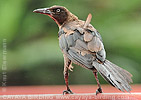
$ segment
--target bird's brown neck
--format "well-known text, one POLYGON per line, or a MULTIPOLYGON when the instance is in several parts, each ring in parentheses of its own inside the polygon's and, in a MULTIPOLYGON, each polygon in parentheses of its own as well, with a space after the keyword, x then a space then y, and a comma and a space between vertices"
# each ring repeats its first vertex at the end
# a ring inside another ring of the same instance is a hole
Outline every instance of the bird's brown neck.
POLYGON ((62 23, 64 24, 58 25, 60 29, 62 27, 67 23, 78 20, 78 17, 73 14, 70 12, 69 11, 67 19, 62 23))

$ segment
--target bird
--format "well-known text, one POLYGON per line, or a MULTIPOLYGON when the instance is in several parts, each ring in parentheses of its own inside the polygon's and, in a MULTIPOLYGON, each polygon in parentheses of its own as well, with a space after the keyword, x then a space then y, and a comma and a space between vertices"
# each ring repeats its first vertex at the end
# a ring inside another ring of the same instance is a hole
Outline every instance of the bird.
POLYGON ((102 93, 103 93, 100 83, 98 79, 98 73, 109 83, 114 87, 120 90, 121 91, 125 92, 125 91, 130 93, 131 89, 130 83, 132 83, 132 74, 130 73, 126 70, 120 67, 106 59, 106 53, 103 42, 102 38, 99 32, 90 24, 92 16, 91 14, 88 14, 86 21, 80 20, 77 16, 73 14, 66 8, 62 6, 55 5, 47 8, 43 8, 35 9, 33 12, 42 14, 47 15, 55 21, 59 28, 58 35, 59 42, 59 46, 63 54, 64 60, 64 69, 63 74, 64 72, 64 78, 67 90, 63 91, 63 94, 73 94, 72 90, 70 89, 68 80, 69 76, 69 71, 72 71, 74 67, 72 66, 72 62, 73 63, 89 70, 92 71, 95 77, 98 87, 96 91, 96 95, 102 93))

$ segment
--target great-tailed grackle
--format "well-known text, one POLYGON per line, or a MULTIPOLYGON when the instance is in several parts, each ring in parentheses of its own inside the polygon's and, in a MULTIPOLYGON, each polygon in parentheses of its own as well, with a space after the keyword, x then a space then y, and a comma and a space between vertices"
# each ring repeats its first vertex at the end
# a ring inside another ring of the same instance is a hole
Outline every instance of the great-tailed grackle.
POLYGON ((93 71, 95 77, 99 88, 96 90, 96 94, 101 93, 102 93, 102 90, 97 76, 97 72, 99 72, 101 76, 113 86, 122 91, 125 91, 130 92, 131 90, 131 88, 129 84, 130 83, 132 82, 132 78, 131 80, 132 75, 127 71, 110 62, 110 61, 106 59, 106 54, 103 43, 102 39, 98 31, 90 24, 92 16, 89 14, 86 20, 86 21, 79 20, 77 16, 74 15, 70 12, 65 7, 59 6, 53 6, 48 8, 38 9, 34 10, 33 12, 39 13, 47 15, 53 19, 57 24, 59 28, 58 36, 59 38, 59 45, 62 51, 64 58, 64 77, 67 88, 67 90, 63 92, 64 95, 64 93, 68 94, 72 94, 73 93, 70 89, 68 85, 68 71, 71 70, 72 72, 73 65, 72 67, 72 63, 79 65, 83 67, 92 71, 93 71))

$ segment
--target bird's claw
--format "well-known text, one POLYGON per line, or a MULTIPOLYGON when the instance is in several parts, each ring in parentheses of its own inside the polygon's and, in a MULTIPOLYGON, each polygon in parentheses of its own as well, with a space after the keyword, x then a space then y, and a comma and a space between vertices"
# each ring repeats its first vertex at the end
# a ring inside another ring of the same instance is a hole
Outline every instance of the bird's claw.
POLYGON ((99 87, 96 91, 96 95, 100 93, 102 93, 102 89, 100 88, 99 87))
POLYGON ((70 90, 65 90, 63 91, 63 95, 68 94, 73 94, 73 92, 69 89, 70 90))
POLYGON ((75 68, 71 65, 67 68, 71 71, 73 71, 73 68, 75 68))

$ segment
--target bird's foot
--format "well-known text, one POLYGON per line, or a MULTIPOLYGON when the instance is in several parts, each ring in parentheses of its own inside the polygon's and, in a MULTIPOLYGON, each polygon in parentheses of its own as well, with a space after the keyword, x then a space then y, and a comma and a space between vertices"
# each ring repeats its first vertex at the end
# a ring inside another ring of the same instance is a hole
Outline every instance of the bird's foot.
POLYGON ((63 95, 68 94, 73 94, 73 92, 69 89, 70 90, 65 90, 63 91, 63 95))
POLYGON ((73 72, 73 68, 74 68, 71 64, 68 68, 69 70, 73 72))
POLYGON ((100 93, 102 93, 102 89, 100 88, 99 87, 96 91, 96 95, 100 93))

